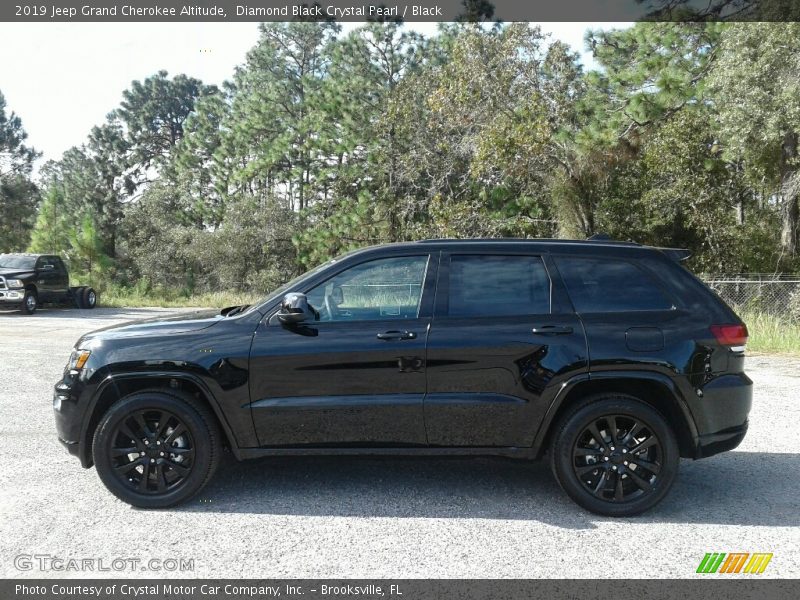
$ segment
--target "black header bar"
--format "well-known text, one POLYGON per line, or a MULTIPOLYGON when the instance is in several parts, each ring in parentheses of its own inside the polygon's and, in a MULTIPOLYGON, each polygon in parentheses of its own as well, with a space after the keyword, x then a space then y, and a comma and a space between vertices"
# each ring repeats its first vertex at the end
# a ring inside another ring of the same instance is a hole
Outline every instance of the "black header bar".
POLYGON ((3 0, 0 4, 0 22, 143 22, 252 21, 331 20, 346 22, 398 20, 413 22, 491 21, 556 22, 606 22, 647 20, 670 21, 716 20, 737 21, 800 21, 800 3, 777 0, 412 0, 323 0, 305 2, 284 0, 197 0, 190 2, 175 0, 3 0))

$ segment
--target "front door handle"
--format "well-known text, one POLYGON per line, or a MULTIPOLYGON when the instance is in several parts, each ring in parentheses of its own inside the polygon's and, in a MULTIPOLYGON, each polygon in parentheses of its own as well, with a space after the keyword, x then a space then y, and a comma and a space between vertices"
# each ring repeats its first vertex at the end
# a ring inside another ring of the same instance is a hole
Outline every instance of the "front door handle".
POLYGON ((377 334, 377 338, 383 340, 401 340, 416 339, 417 336, 415 332, 403 331, 388 331, 386 332, 377 334))
POLYGON ((532 333, 538 335, 565 335, 573 333, 573 328, 569 326, 565 326, 545 325, 546 326, 536 327, 532 328, 532 333))

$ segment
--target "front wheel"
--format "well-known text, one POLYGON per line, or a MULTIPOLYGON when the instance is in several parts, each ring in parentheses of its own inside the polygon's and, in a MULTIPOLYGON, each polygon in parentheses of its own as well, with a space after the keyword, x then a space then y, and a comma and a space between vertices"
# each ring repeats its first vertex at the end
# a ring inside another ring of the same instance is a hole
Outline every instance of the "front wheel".
POLYGON ((214 416, 207 407, 170 390, 151 390, 131 394, 113 405, 104 416, 95 433, 93 443, 93 457, 99 476, 107 488, 120 499, 134 506, 145 508, 164 508, 184 502, 201 490, 212 477, 220 459, 222 447, 221 434, 214 416))
POLYGON ((569 496, 578 504, 589 511, 606 516, 632 516, 650 509, 662 500, 671 487, 677 474, 680 457, 675 435, 662 415, 645 403, 633 397, 619 394, 604 394, 585 399, 575 410, 559 423, 551 450, 552 468, 557 481, 569 496))
POLYGON ((31 315, 35 312, 38 307, 38 298, 36 292, 32 290, 27 290, 24 296, 22 306, 22 312, 27 315, 31 315))

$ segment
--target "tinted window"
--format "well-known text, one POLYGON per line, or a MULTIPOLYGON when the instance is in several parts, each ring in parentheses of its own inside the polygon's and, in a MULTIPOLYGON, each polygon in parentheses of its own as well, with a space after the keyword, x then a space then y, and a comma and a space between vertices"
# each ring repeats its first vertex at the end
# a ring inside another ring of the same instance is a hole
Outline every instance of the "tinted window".
POLYGON ((523 315, 530 314, 545 314, 550 312, 550 282, 541 258, 528 256, 455 255, 450 258, 449 281, 448 315, 459 317, 523 315))
POLYGON ((556 259, 559 270, 564 280, 576 311, 580 313, 629 311, 634 310, 664 310, 672 308, 672 303, 647 273, 628 262, 619 260, 576 258, 561 257, 556 259))
POLYGON ((309 302, 320 311, 320 321, 352 321, 363 320, 408 319, 418 317, 425 275, 427 269, 428 255, 381 259, 361 264, 348 269, 310 290, 307 294, 309 302))
POLYGON ((33 269, 36 261, 35 257, 33 257, 14 255, 2 254, 0 257, 0 268, 32 269, 33 269))

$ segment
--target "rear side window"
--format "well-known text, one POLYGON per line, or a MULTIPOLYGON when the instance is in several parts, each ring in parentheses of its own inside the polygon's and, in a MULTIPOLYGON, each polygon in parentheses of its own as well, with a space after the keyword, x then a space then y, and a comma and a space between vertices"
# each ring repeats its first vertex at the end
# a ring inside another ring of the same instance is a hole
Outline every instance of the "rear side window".
POLYGON ((536 314, 546 314, 550 312, 550 281, 541 258, 532 256, 453 255, 450 259, 449 276, 448 315, 452 317, 505 316, 536 314))
POLYGON ((667 310, 673 308, 673 304, 650 276, 644 271, 627 261, 570 257, 557 257, 556 263, 565 283, 574 306, 578 313, 589 313, 652 310, 667 310))

